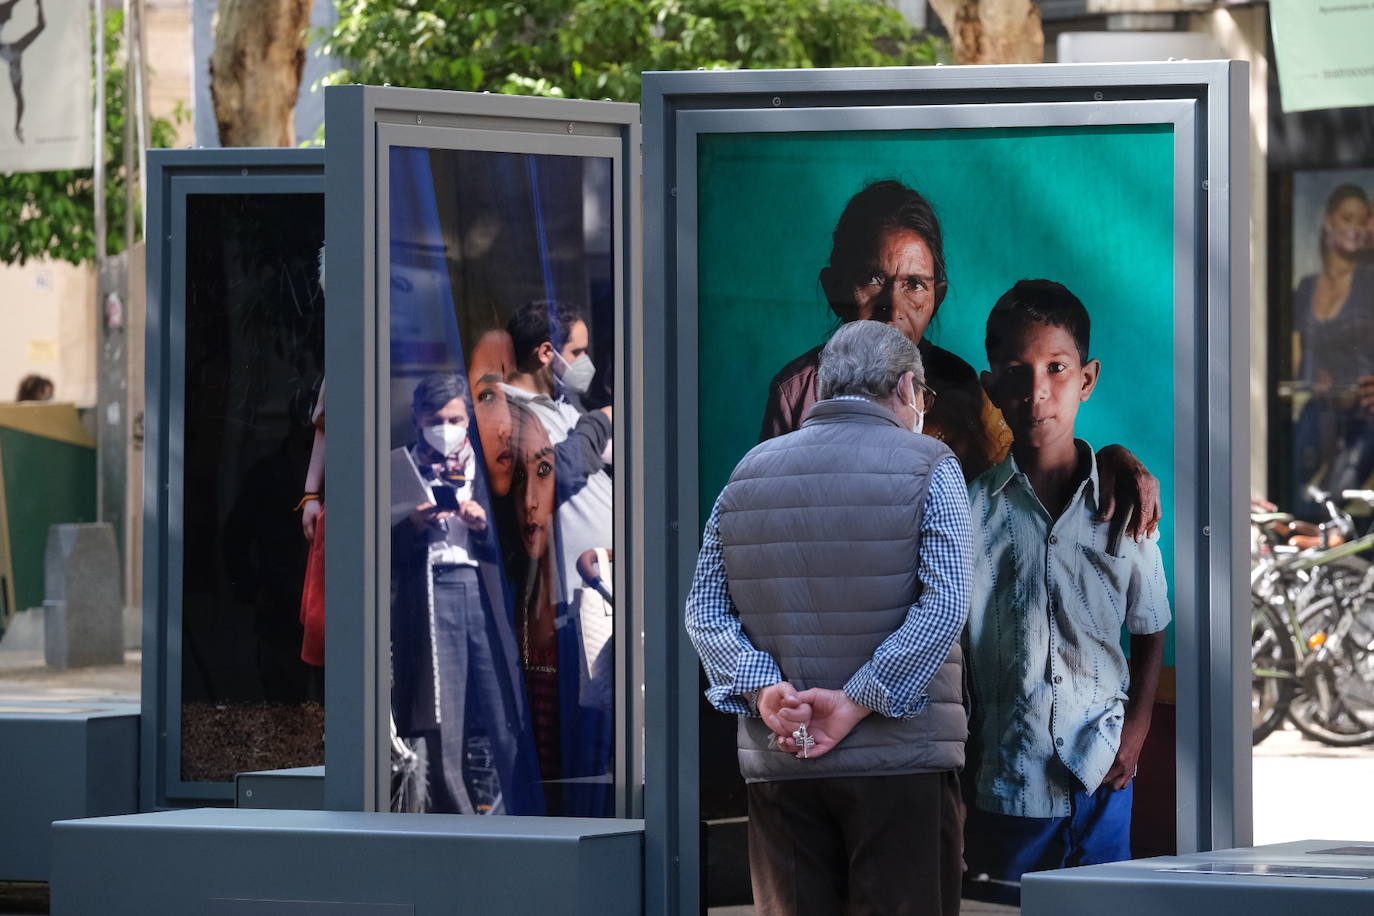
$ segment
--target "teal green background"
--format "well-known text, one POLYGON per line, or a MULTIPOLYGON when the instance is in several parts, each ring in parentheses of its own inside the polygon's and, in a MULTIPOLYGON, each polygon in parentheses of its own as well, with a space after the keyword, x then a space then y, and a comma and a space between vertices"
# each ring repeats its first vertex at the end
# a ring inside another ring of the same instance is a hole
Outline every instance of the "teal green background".
MULTIPOLYGON (((1164 514, 1160 540, 1172 589, 1174 498, 1174 139, 1170 125, 1067 128, 1026 128, 702 135, 698 147, 699 416, 700 510, 703 522, 735 464, 758 439, 769 380, 787 361, 824 341, 837 324, 821 292, 817 276, 829 257, 833 227, 849 198, 870 181, 894 177, 921 191, 933 204, 944 231, 949 290, 926 337, 982 370, 988 367, 982 341, 987 314, 999 296, 1021 278, 1046 278, 1064 283, 1085 303, 1092 320, 1091 355, 1103 361, 1100 384, 1078 415, 1077 434, 1097 448, 1116 442, 1128 446, 1161 481, 1164 514)), ((1173 658, 1172 627, 1166 663, 1173 658)))

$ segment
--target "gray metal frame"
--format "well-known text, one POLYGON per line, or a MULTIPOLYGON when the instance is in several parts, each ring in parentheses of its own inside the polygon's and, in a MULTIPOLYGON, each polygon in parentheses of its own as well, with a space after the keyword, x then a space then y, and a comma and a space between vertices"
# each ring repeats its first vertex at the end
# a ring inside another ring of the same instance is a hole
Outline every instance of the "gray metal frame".
POLYGON ((643 657, 637 636, 643 630, 642 528, 639 510, 644 447, 640 424, 643 369, 641 285, 640 135, 637 105, 347 85, 326 89, 326 117, 330 137, 326 186, 327 245, 351 256, 331 258, 327 281, 326 359, 331 401, 330 454, 356 456, 353 461, 332 460, 325 465, 331 516, 326 569, 328 595, 326 807, 341 810, 389 811, 389 725, 390 701, 388 481, 385 472, 389 443, 389 285, 378 279, 389 277, 388 149, 402 146, 603 157, 613 160, 617 262, 617 342, 615 438, 625 445, 615 479, 615 590, 630 597, 630 612, 616 622, 618 688, 616 756, 617 815, 636 818, 640 812, 643 657))
POLYGON ((1189 851, 1247 845, 1251 836, 1248 666, 1245 588, 1248 458, 1233 447, 1247 439, 1248 199, 1246 64, 1233 62, 1152 64, 667 73, 646 74, 644 86, 647 298, 662 305, 646 314, 645 442, 644 532, 649 544, 641 574, 662 589, 646 597, 662 606, 647 616, 646 651, 652 676, 646 684, 646 912, 695 913, 700 907, 699 775, 697 771, 698 661, 683 629, 681 611, 699 547, 697 462, 696 145, 702 133, 1173 123, 1175 135, 1176 456, 1177 491, 1175 576, 1178 690, 1177 753, 1179 850, 1189 851))
POLYGON ((144 427, 145 525, 140 801, 143 810, 234 802, 234 783, 188 782, 180 779, 183 527, 181 455, 184 432, 185 377, 186 201, 188 194, 236 194, 323 193, 324 151, 319 149, 196 149, 148 151, 146 398, 144 427))

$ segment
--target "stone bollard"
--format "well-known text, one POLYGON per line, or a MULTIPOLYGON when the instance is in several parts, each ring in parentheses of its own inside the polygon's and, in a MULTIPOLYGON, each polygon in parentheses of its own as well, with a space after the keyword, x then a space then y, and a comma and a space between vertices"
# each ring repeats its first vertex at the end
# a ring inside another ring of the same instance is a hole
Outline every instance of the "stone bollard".
POLYGON ((44 605, 45 661, 49 667, 61 669, 97 665, 123 664, 123 651, 120 567, 113 529, 109 523, 59 524, 50 527, 45 558, 45 596, 44 605))

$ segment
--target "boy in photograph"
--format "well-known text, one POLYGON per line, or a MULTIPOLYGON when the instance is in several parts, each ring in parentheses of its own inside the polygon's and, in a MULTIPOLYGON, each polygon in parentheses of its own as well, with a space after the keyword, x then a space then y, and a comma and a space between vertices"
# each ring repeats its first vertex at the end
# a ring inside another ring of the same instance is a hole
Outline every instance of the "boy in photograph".
POLYGON ((1098 383, 1102 364, 1089 356, 1089 316, 1083 304, 1064 285, 1046 280, 1022 280, 1000 298, 988 318, 985 340, 990 369, 981 375, 983 386, 1013 432, 1012 453, 969 485, 974 559, 967 638, 973 698, 970 758, 976 792, 967 820, 966 856, 970 874, 1017 882, 1024 872, 1130 859, 1131 785, 1150 722, 1170 615, 1162 558, 1156 539, 1122 538, 1123 524, 1098 520, 1102 508, 1094 450, 1075 436, 1075 417, 1098 383), (1129 662, 1120 644, 1123 624, 1132 636, 1129 662))

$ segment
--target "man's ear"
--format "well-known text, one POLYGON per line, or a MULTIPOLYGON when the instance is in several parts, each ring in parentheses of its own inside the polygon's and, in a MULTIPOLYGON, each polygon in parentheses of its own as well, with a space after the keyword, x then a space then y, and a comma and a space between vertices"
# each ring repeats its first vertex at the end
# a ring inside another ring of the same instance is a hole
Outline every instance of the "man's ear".
POLYGON ((942 302, 948 290, 948 283, 945 279, 935 282, 934 289, 934 308, 938 309, 942 302))
POLYGON ((552 363, 555 351, 551 341, 545 341, 535 349, 534 354, 541 366, 546 367, 552 363))
POLYGON ((1082 377, 1083 381, 1080 393, 1080 402, 1086 402, 1090 397, 1100 377, 1101 367, 1100 359, 1091 359, 1082 368, 1082 377))
POLYGON ((896 392, 899 399, 904 405, 914 403, 916 399, 914 385, 914 372, 908 370, 899 377, 896 392))

